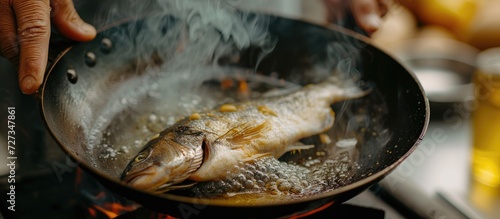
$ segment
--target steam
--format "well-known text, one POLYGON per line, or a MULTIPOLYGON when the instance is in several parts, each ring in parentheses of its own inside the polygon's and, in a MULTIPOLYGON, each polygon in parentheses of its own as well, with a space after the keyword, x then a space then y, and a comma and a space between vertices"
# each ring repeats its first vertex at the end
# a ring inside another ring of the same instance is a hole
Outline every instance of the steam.
MULTIPOLYGON (((269 17, 243 12, 236 9, 237 0, 128 0, 108 2, 107 6, 101 8, 94 23, 102 31, 102 35, 110 39, 113 45, 113 52, 99 59, 100 62, 108 62, 100 68, 92 68, 91 71, 118 71, 119 73, 95 74, 104 77, 94 85, 106 90, 109 97, 108 101, 103 101, 102 111, 91 111, 83 113, 87 116, 81 123, 89 142, 88 149, 92 150, 103 138, 103 131, 117 121, 108 119, 123 112, 134 111, 164 112, 176 116, 190 112, 185 108, 186 104, 199 99, 209 103, 214 97, 208 92, 200 91, 201 84, 207 80, 242 74, 242 71, 232 69, 227 66, 239 61, 242 49, 258 47, 262 52, 258 55, 261 59, 275 48, 277 41, 268 33, 269 17), (123 86, 119 86, 109 92, 109 84, 116 83, 117 78, 123 86), (121 24, 119 28, 114 27, 121 24)), ((255 74, 246 70, 244 74, 255 74)), ((90 108, 82 107, 82 110, 90 108)))
POLYGON ((276 43, 267 32, 269 19, 264 16, 259 16, 239 11, 232 5, 238 2, 233 0, 157 0, 141 1, 133 0, 126 3, 116 4, 103 8, 97 20, 98 26, 104 27, 117 22, 138 18, 144 21, 138 34, 134 36, 124 33, 121 39, 130 43, 130 50, 126 53, 134 53, 139 56, 150 53, 151 48, 156 48, 162 58, 171 58, 170 64, 181 65, 195 65, 199 63, 206 64, 210 62, 216 62, 218 58, 230 55, 235 55, 243 49, 248 48, 251 44, 262 48, 266 51, 272 50, 276 43), (172 16, 174 19, 167 19, 166 15, 172 16))
MULTIPOLYGON (((227 67, 234 63, 238 63, 243 50, 250 47, 259 49, 251 51, 259 51, 257 65, 267 54, 271 53, 277 44, 277 38, 268 32, 270 21, 270 16, 241 11, 236 8, 241 2, 237 0, 129 0, 116 2, 102 8, 95 22, 100 28, 104 29, 108 26, 132 21, 118 31, 106 33, 112 39, 116 49, 113 53, 113 58, 119 60, 133 60, 135 69, 123 69, 127 71, 133 71, 138 75, 146 75, 146 77, 132 77, 128 80, 138 80, 127 84, 139 84, 141 88, 126 95, 126 91, 120 92, 113 96, 113 100, 130 99, 141 99, 145 94, 155 98, 161 98, 161 102, 168 104, 154 107, 174 113, 184 110, 178 100, 189 99, 195 95, 206 95, 202 99, 213 98, 197 90, 203 82, 212 79, 242 73, 227 67), (221 60, 230 60, 224 62, 224 68, 220 65, 221 60)), ((339 41, 329 42, 325 45, 316 43, 315 39, 322 37, 313 31, 301 33, 307 35, 307 45, 319 46, 321 50, 326 50, 326 56, 319 57, 309 69, 291 69, 298 72, 284 72, 299 78, 291 81, 300 82, 302 77, 310 77, 315 79, 311 82, 317 82, 334 74, 340 74, 352 79, 360 76, 359 72, 355 68, 359 56, 358 51, 365 45, 353 45, 339 41)), ((116 106, 122 106, 121 102, 109 102, 110 108, 119 111, 116 106)), ((116 66, 107 66, 111 69, 121 69, 116 66)))
POLYGON ((258 59, 262 59, 273 50, 277 42, 268 32, 269 16, 252 14, 237 10, 235 6, 240 1, 230 0, 150 0, 146 1, 130 0, 125 3, 121 1, 102 8, 96 22, 100 27, 105 28, 110 25, 135 19, 140 19, 137 25, 132 25, 120 32, 112 34, 114 39, 118 39, 120 51, 115 53, 117 59, 135 59, 139 56, 139 65, 145 65, 146 69, 137 68, 137 74, 141 74, 145 70, 155 85, 152 87, 158 87, 157 93, 161 93, 172 102, 178 101, 180 95, 191 93, 204 81, 228 73, 228 71, 218 70, 220 60, 228 60, 236 62, 240 59, 241 51, 251 46, 259 48, 261 52, 258 59), (153 65, 147 64, 152 59, 156 59, 161 64, 153 65))

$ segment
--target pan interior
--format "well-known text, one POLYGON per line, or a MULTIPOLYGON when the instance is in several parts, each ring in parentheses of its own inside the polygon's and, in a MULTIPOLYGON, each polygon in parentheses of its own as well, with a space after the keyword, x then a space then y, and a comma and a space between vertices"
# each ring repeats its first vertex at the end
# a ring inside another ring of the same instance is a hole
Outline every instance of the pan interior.
MULTIPOLYGON (((217 197, 234 198, 236 194, 258 193, 260 197, 267 195, 274 197, 278 194, 286 194, 289 198, 321 193, 346 185, 356 180, 354 176, 364 164, 359 159, 360 145, 364 145, 366 153, 371 153, 375 156, 384 150, 391 134, 383 120, 387 116, 388 110, 380 95, 375 92, 370 96, 362 99, 346 101, 332 106, 337 116, 335 126, 330 130, 319 136, 312 136, 301 141, 304 145, 315 145, 315 148, 286 154, 277 161, 272 158, 265 158, 258 162, 241 163, 240 172, 221 182, 198 183, 193 189, 171 191, 172 193, 197 197, 217 197)), ((147 87, 127 85, 128 94, 121 92, 118 98, 110 100, 116 108, 110 107, 101 120, 109 119, 109 123, 101 123, 88 133, 100 135, 88 138, 96 140, 89 149, 92 166, 117 179, 125 168, 125 166, 152 137, 179 120, 194 113, 215 108, 218 105, 260 98, 273 93, 285 93, 298 89, 300 85, 258 74, 254 74, 239 68, 225 68, 213 69, 215 76, 204 81, 193 89, 180 91, 169 83, 177 80, 169 77, 149 81, 147 87), (239 83, 246 83, 249 88, 249 93, 241 93, 239 83), (175 95, 171 99, 168 95, 175 95)), ((359 178, 371 173, 367 172, 356 176, 359 178)), ((212 71, 208 68, 203 68, 204 73, 212 71)))
MULTIPOLYGON (((216 65, 203 63, 195 67, 170 69, 173 59, 157 55, 163 51, 152 49, 136 54, 127 54, 123 51, 133 50, 130 46, 141 47, 145 46, 127 44, 115 33, 133 30, 131 35, 144 32, 136 22, 128 23, 100 33, 95 41, 75 46, 59 60, 48 76, 44 87, 42 108, 47 125, 64 150, 84 165, 106 178, 117 181, 126 165, 149 139, 179 119, 199 111, 210 109, 222 103, 258 98, 273 92, 289 92, 307 84, 316 83, 334 74, 345 79, 355 79, 374 87, 366 97, 331 105, 337 117, 334 126, 327 133, 329 141, 318 136, 303 139, 303 143, 317 145, 314 149, 284 155, 277 164, 285 174, 278 177, 275 182, 291 179, 292 186, 286 189, 269 190, 269 183, 259 194, 243 192, 243 196, 234 196, 234 191, 254 191, 229 188, 221 191, 214 183, 198 184, 194 190, 172 191, 176 195, 193 197, 225 194, 224 198, 239 197, 251 204, 256 204, 247 196, 258 197, 258 204, 264 204, 285 198, 298 199, 327 193, 369 177, 401 160, 419 140, 427 121, 427 104, 419 84, 403 67, 382 52, 358 39, 341 32, 301 22, 271 17, 269 24, 269 32, 277 41, 276 47, 262 58, 262 47, 251 45, 237 53, 219 57, 215 61, 216 65), (293 184, 290 174, 300 179, 314 178, 297 193, 292 192, 293 184), (248 94, 242 96, 239 87, 243 81, 250 87, 248 94), (114 49, 110 52, 102 49, 103 42, 112 41, 114 49), (78 79, 76 83, 67 80, 70 71, 77 71, 78 79), (90 52, 98 58, 90 63, 88 59, 90 52), (205 193, 211 188, 219 189, 216 193, 205 193), (226 82, 236 85, 224 88, 226 82), (303 178, 296 175, 307 174, 303 178), (320 186, 315 188, 311 184, 320 186)), ((259 187, 258 179, 252 178, 253 187, 259 187)), ((252 164, 250 168, 258 169, 260 164, 252 164)), ((166 26, 175 24, 169 20, 166 26)), ((233 178, 223 183, 229 184, 233 178)))

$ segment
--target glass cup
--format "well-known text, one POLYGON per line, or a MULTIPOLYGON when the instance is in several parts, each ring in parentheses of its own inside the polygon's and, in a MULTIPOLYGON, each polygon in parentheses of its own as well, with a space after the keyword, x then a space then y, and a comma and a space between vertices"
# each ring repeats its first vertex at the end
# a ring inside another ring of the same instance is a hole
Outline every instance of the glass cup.
POLYGON ((473 81, 475 88, 475 109, 472 113, 472 137, 473 141, 472 162, 472 172, 471 195, 472 200, 478 207, 488 211, 493 209, 500 195, 500 47, 482 51, 478 56, 477 61, 477 70, 474 76, 473 81))

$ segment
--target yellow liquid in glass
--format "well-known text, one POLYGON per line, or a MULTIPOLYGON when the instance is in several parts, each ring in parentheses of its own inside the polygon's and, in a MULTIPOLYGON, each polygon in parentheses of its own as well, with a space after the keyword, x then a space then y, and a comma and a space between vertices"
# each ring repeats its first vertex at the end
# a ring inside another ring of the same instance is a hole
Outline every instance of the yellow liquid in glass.
POLYGON ((494 75, 477 72, 474 79, 477 109, 472 113, 473 135, 472 172, 472 175, 475 181, 489 187, 493 188, 500 189, 500 75, 494 75))

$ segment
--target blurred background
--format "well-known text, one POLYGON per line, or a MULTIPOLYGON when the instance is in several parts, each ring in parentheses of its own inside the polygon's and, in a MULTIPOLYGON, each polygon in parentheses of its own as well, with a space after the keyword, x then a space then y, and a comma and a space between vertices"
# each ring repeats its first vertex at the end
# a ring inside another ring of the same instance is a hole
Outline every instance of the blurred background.
MULTIPOLYGON (((381 28, 370 37, 373 43, 397 59, 413 72, 420 81, 430 102, 431 110, 431 121, 425 137, 415 152, 388 177, 372 189, 378 197, 395 207, 396 215, 386 210, 386 217, 427 218, 498 218, 500 214, 500 187, 497 182, 500 174, 500 143, 494 141, 498 128, 493 126, 500 110, 497 108, 487 113, 482 111, 483 123, 473 123, 473 116, 479 107, 483 107, 475 95, 474 76, 485 66, 478 66, 479 62, 483 63, 486 56, 494 65, 499 63, 498 52, 495 48, 500 47, 500 0, 395 0, 385 18, 381 28), (490 151, 484 151, 492 163, 476 164, 482 158, 477 156, 477 147, 473 134, 475 129, 477 133, 489 132, 491 136, 480 137, 490 147, 490 151), (475 172, 487 170, 473 176, 473 168, 475 172), (488 179, 490 183, 485 183, 481 178, 488 179), (481 53, 482 60, 478 61, 481 53)), ((311 1, 283 1, 275 12, 283 16, 301 19, 320 24, 325 24, 329 13, 323 5, 325 1, 321 0, 311 1), (289 2, 297 2, 293 7, 289 2)), ((358 197, 350 201, 362 205, 377 205, 358 197)), ((258 6, 253 5, 248 7, 259 11, 258 6)), ((269 6, 260 10, 269 11, 269 6)), ((500 73, 497 69, 490 73, 500 73)), ((488 87, 495 89, 498 85, 488 87)))
MULTIPOLYGON (((372 42, 399 60, 417 75, 431 103, 431 122, 426 136, 416 151, 397 169, 387 178, 366 192, 347 202, 354 205, 371 207, 385 211, 385 218, 498 218, 500 206, 498 199, 498 190, 485 189, 474 182, 471 176, 472 142, 471 113, 476 109, 469 104, 474 100, 472 78, 477 69, 477 56, 484 50, 500 46, 500 0, 395 0, 385 18, 381 29, 371 36, 372 42)), ((36 98, 22 95, 17 86, 16 68, 0 57, 0 107, 0 120, 6 124, 8 106, 16 106, 16 141, 18 157, 22 162, 18 164, 16 176, 19 180, 18 209, 25 212, 22 218, 31 218, 30 214, 62 218, 80 211, 88 213, 88 207, 75 207, 75 197, 80 196, 75 191, 73 182, 79 177, 74 165, 68 163, 67 158, 55 144, 45 129, 41 120, 36 98), (66 212, 58 217, 56 212, 66 212), (57 197, 50 200, 46 197, 57 197)), ((328 14, 323 0, 256 0, 252 1, 240 1, 241 8, 327 25, 326 18, 328 14)), ((101 21, 101 5, 117 3, 115 1, 75 0, 75 4, 83 19, 99 27, 105 26, 101 21)), ((4 124, 0 129, 0 164, 7 163, 4 159, 7 128, 4 124)), ((5 197, 4 186, 8 173, 5 165, 0 165, 0 197, 5 197)), ((80 214, 80 218, 88 218, 80 214)))

